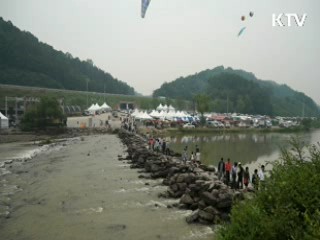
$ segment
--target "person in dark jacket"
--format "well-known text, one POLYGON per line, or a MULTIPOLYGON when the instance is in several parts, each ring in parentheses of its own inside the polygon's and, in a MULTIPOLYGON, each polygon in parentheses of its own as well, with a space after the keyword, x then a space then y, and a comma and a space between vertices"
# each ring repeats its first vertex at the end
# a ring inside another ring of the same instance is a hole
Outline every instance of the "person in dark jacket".
POLYGON ((249 184, 250 178, 250 176, 249 169, 250 168, 246 167, 244 173, 244 184, 247 189, 249 184))
POLYGON ((243 189, 243 182, 244 170, 241 163, 239 161, 238 166, 239 166, 238 177, 238 188, 243 189))
POLYGON ((225 165, 224 160, 222 157, 220 161, 219 160, 218 169, 218 179, 221 180, 223 179, 225 172, 225 165))

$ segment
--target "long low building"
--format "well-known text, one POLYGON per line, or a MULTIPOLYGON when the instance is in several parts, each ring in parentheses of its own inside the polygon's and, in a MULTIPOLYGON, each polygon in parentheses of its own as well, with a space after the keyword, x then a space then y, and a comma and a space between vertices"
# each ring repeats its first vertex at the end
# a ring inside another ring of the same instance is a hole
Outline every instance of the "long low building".
POLYGON ((0 112, 0 129, 10 128, 9 127, 9 119, 0 112))

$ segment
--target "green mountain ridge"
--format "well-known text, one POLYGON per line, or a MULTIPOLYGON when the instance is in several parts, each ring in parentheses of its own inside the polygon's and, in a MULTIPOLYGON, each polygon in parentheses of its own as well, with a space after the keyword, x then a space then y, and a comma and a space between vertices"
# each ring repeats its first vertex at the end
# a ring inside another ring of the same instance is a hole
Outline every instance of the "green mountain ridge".
POLYGON ((195 74, 179 78, 169 83, 165 83, 158 89, 154 91, 153 96, 157 97, 161 96, 178 99, 183 99, 193 101, 194 97, 199 94, 205 94, 209 96, 211 100, 210 105, 210 111, 221 112, 238 112, 251 114, 255 114, 287 116, 319 116, 319 107, 312 99, 301 92, 295 91, 285 84, 281 85, 271 80, 260 80, 252 73, 241 70, 236 70, 229 67, 219 66, 213 69, 208 69, 195 74))
POLYGON ((78 58, 74 58, 70 53, 65 53, 56 50, 51 46, 45 43, 40 42, 36 37, 29 32, 21 31, 9 21, 7 22, 0 17, 0 84, 6 84, 39 87, 63 89, 85 91, 102 92, 118 94, 135 95, 134 89, 125 83, 116 79, 107 73, 95 66, 91 60, 82 61, 78 58))

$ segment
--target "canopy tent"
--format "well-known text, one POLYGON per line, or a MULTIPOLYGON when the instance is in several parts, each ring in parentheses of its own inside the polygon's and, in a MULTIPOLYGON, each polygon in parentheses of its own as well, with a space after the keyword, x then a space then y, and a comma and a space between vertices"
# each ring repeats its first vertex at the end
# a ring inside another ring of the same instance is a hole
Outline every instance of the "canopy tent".
POLYGON ((101 108, 97 103, 95 104, 93 104, 86 110, 93 114, 97 113, 95 112, 102 109, 101 108))
POLYGON ((154 110, 149 114, 151 117, 157 118, 161 116, 160 115, 158 111, 154 110))
POLYGON ((101 108, 97 102, 94 106, 95 106, 95 110, 100 110, 101 108))
POLYGON ((134 117, 137 119, 146 120, 150 120, 153 118, 145 112, 141 112, 134 117))
POLYGON ((94 111, 95 109, 95 105, 93 104, 86 110, 90 111, 94 111))
POLYGON ((136 109, 131 113, 131 116, 135 117, 139 115, 140 113, 140 111, 136 109))
POLYGON ((159 111, 165 110, 163 105, 160 103, 158 107, 155 109, 159 111))
POLYGON ((175 108, 171 105, 169 105, 168 110, 169 111, 175 111, 175 108))
POLYGON ((103 102, 103 106, 102 104, 100 108, 102 109, 100 110, 111 110, 111 108, 108 104, 104 103, 103 102))
POLYGON ((1 129, 6 128, 10 127, 9 126, 9 121, 7 117, 5 116, 0 112, 0 127, 1 129))

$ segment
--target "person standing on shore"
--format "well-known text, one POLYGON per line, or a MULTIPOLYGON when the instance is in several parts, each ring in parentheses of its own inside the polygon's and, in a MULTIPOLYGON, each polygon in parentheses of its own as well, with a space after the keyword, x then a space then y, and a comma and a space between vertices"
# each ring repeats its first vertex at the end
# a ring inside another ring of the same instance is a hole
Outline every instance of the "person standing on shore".
POLYGON ((250 177, 249 168, 247 167, 245 168, 244 177, 244 184, 246 188, 248 188, 249 180, 250 182, 250 177))
POLYGON ((162 144, 162 153, 165 154, 166 154, 166 143, 165 139, 163 139, 162 144))
POLYGON ((191 164, 192 162, 194 164, 195 163, 195 159, 194 152, 192 150, 190 157, 191 164))
POLYGON ((255 168, 254 173, 252 177, 252 183, 254 187, 255 190, 258 190, 259 186, 259 181, 258 170, 256 169, 255 168))
POLYGON ((235 189, 237 184, 236 183, 237 173, 238 169, 237 165, 238 165, 235 161, 234 164, 232 168, 232 188, 233 188, 235 189))
POLYGON ((188 150, 188 146, 185 146, 182 157, 183 162, 186 163, 188 155, 187 150, 188 150))
POLYGON ((238 188, 243 189, 243 182, 244 170, 242 166, 241 162, 238 163, 239 168, 238 173, 238 185, 237 183, 238 188))
POLYGON ((200 150, 197 144, 196 146, 196 160, 197 164, 201 165, 199 164, 201 164, 200 154, 200 150))
POLYGON ((265 167, 266 166, 262 165, 258 173, 259 181, 259 183, 261 187, 260 189, 263 189, 264 188, 265 176, 265 167))
POLYGON ((222 157, 218 165, 218 179, 221 180, 223 179, 225 171, 225 164, 223 158, 224 157, 222 157))
POLYGON ((230 174, 232 167, 232 165, 230 161, 230 158, 228 158, 227 162, 225 164, 225 171, 226 179, 225 177, 226 181, 226 185, 229 185, 230 183, 230 174))

